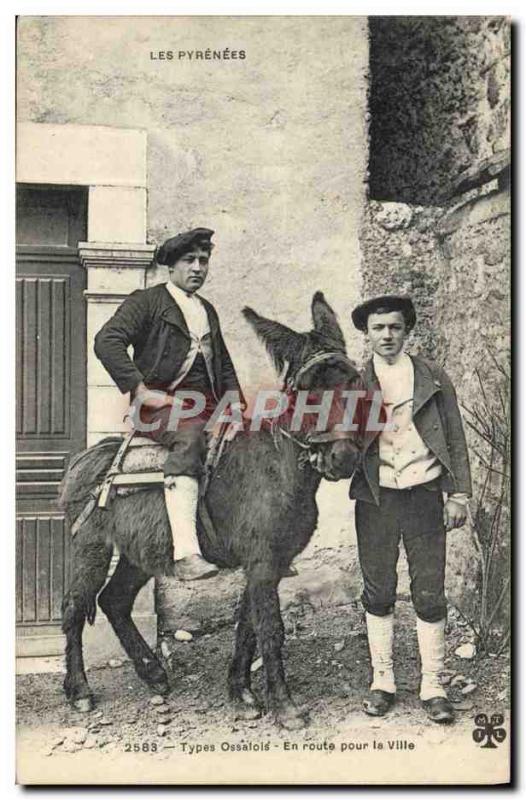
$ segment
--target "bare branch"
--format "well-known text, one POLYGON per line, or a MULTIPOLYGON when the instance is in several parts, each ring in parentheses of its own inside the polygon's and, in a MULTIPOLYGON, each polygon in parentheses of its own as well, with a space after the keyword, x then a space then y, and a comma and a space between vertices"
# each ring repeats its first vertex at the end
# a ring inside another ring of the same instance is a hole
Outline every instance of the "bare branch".
POLYGON ((510 577, 509 575, 503 586, 498 598, 492 611, 488 619, 487 624, 487 629, 489 630, 492 622, 505 597, 507 591, 510 584, 510 577))

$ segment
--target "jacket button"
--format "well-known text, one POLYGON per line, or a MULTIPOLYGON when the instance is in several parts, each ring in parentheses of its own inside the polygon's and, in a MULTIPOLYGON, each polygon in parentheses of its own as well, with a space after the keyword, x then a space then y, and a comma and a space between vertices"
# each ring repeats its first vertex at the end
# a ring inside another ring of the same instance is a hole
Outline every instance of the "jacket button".
POLYGON ((437 424, 436 423, 433 427, 434 430, 438 430, 439 429, 439 425, 437 424))

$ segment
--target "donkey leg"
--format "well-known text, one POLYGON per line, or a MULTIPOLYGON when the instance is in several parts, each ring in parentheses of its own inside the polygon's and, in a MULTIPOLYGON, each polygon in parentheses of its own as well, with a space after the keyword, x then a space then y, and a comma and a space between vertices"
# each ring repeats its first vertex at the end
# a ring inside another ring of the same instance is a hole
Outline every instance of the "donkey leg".
POLYGON ((280 571, 270 566, 259 564, 250 571, 248 578, 248 588, 250 596, 252 621, 257 635, 265 672, 267 704, 270 711, 279 725, 290 730, 300 729, 306 725, 306 715, 297 708, 291 697, 286 683, 281 652, 284 639, 284 630, 277 589, 280 578, 280 571))
POLYGON ((148 684, 156 693, 167 694, 170 689, 166 673, 160 663, 139 632, 131 617, 132 608, 138 592, 147 581, 150 576, 128 561, 126 557, 121 555, 113 576, 99 597, 99 605, 106 615, 116 634, 123 648, 133 662, 138 676, 148 684))
POLYGON ((64 682, 64 691, 74 708, 80 711, 90 711, 95 703, 85 675, 82 645, 82 636, 86 618, 90 623, 94 622, 96 610, 96 597, 106 578, 113 549, 102 542, 85 542, 80 533, 75 548, 73 576, 62 603, 62 628, 66 638, 66 676, 64 682))
POLYGON ((234 655, 229 668, 228 683, 229 695, 233 705, 235 717, 239 719, 257 719, 262 715, 256 698, 251 689, 251 666, 256 647, 257 641, 250 614, 250 595, 247 587, 242 598, 236 632, 234 655))

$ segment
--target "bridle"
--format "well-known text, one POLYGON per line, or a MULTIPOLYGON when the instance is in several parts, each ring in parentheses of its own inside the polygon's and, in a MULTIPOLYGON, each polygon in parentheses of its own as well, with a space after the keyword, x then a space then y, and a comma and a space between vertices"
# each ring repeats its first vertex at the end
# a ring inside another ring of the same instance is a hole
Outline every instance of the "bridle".
MULTIPOLYGON (((299 392, 299 381, 311 368, 330 360, 337 360, 355 370, 355 365, 345 354, 339 351, 318 351, 303 363, 294 375, 289 375, 290 365, 287 361, 281 374, 282 384, 282 389, 291 392, 299 392)), ((307 433, 304 440, 295 436, 276 422, 273 428, 277 428, 281 434, 293 442, 304 451, 301 460, 305 462, 311 460, 313 446, 343 440, 354 439, 356 434, 352 431, 338 431, 334 430, 323 432, 317 432, 307 433)))
POLYGON ((298 370, 295 375, 287 378, 287 382, 294 390, 298 390, 299 379, 313 367, 328 360, 339 360, 347 366, 351 366, 354 370, 354 363, 343 353, 339 351, 319 351, 313 354, 298 370))

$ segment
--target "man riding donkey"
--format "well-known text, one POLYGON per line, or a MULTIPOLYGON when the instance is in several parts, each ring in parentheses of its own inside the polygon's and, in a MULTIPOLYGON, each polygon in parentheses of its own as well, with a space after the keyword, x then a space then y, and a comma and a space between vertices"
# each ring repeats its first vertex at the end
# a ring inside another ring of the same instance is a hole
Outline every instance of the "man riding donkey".
POLYGON ((446 607, 444 588, 446 552, 446 532, 462 526, 466 522, 468 498, 472 492, 467 448, 454 387, 446 373, 434 363, 418 356, 410 356, 404 352, 404 342, 417 321, 411 298, 390 295, 375 298, 355 308, 351 315, 355 327, 366 334, 374 354, 362 373, 366 387, 371 393, 380 389, 389 425, 380 432, 368 432, 365 440, 362 470, 353 477, 350 494, 356 501, 356 525, 360 563, 364 580, 363 603, 365 608, 373 681, 364 703, 365 710, 369 715, 383 716, 394 703, 396 689, 393 668, 393 611, 396 598, 397 565, 400 537, 404 542, 411 580, 411 594, 417 617, 417 635, 421 661, 420 698, 430 720, 448 724, 454 720, 454 711, 440 682, 444 662, 446 607))
POLYGON ((140 432, 169 449, 164 466, 164 484, 166 508, 172 532, 174 551, 174 574, 177 579, 186 581, 213 577, 219 570, 202 557, 196 529, 199 483, 205 465, 207 448, 204 428, 225 392, 234 392, 239 399, 238 410, 244 403, 236 373, 221 333, 217 312, 212 304, 197 294, 208 274, 213 231, 205 228, 197 228, 166 240, 158 250, 156 262, 169 268, 169 281, 147 289, 134 291, 121 305, 95 337, 95 352, 122 393, 130 392, 133 405, 140 413, 140 432), (189 392, 206 397, 201 414, 174 425, 172 412, 175 392, 189 392), (130 344, 133 348, 133 359, 127 354, 130 344))

